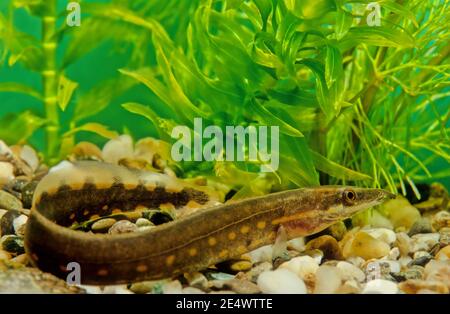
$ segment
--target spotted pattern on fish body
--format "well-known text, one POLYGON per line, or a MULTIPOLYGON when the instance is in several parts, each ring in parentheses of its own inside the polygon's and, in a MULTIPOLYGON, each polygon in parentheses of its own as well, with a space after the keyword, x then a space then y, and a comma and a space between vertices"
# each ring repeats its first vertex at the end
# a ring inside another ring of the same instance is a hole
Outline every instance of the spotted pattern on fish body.
POLYGON ((55 167, 39 184, 34 195, 33 205, 25 236, 25 248, 35 266, 63 278, 67 276, 66 264, 77 261, 81 267, 81 283, 86 284, 114 284, 165 278, 200 270, 268 244, 274 243, 278 228, 283 225, 289 238, 304 236, 321 231, 335 222, 346 218, 358 211, 377 205, 393 195, 383 190, 336 186, 327 186, 293 190, 217 205, 217 198, 204 187, 190 185, 180 180, 161 174, 128 169, 124 167, 93 161, 84 161, 55 167), (163 204, 170 204, 175 208, 180 208, 194 201, 206 208, 143 232, 107 235, 86 233, 67 228, 74 223, 95 215, 104 216, 119 208, 125 213, 137 207, 158 208, 163 204))

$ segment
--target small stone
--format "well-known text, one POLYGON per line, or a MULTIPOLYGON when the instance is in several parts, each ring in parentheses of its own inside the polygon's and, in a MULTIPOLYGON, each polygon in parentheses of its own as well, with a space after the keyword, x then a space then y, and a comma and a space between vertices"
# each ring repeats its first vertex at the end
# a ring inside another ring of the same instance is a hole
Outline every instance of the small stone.
POLYGON ((315 258, 316 263, 319 264, 321 263, 324 256, 324 254, 321 250, 315 249, 311 250, 307 250, 302 253, 303 254, 312 257, 314 260, 315 258))
POLYGON ((1 249, 0 250, 0 261, 3 260, 8 260, 12 258, 12 257, 10 253, 5 251, 1 249))
POLYGON ((448 287, 444 284, 438 281, 434 281, 416 280, 411 279, 400 283, 399 288, 404 292, 408 294, 417 294, 419 291, 424 290, 428 290, 441 294, 446 294, 450 293, 448 287))
POLYGON ((140 228, 139 226, 137 231, 140 232, 145 232, 150 230, 156 227, 157 226, 141 226, 140 228))
POLYGON ((183 288, 182 293, 185 294, 205 294, 205 292, 197 288, 193 287, 185 287, 187 288, 183 288))
POLYGON ((403 271, 396 273, 391 273, 391 274, 395 279, 398 282, 407 281, 405 280, 414 279, 423 279, 424 277, 424 267, 419 266, 415 265, 408 268, 404 271, 403 271))
POLYGON ((152 292, 154 287, 160 281, 142 281, 144 282, 139 282, 131 284, 131 285, 129 288, 130 291, 137 294, 146 294, 152 292))
POLYGON ((397 284, 391 281, 387 280, 380 279, 376 279, 370 281, 366 283, 362 292, 364 294, 394 294, 398 293, 398 289, 397 284))
POLYGON ((341 294, 356 294, 360 293, 361 289, 361 287, 359 283, 355 280, 347 280, 340 286, 336 292, 336 293, 341 294))
POLYGON ((400 232, 396 234, 396 241, 394 244, 400 251, 401 256, 407 256, 411 251, 411 240, 409 236, 404 232, 400 232))
POLYGON ((323 252, 325 258, 331 260, 342 260, 343 256, 339 245, 336 239, 328 235, 323 235, 308 242, 306 246, 306 250, 312 250, 317 249, 323 252))
POLYGON ((367 260, 374 258, 380 258, 389 254, 390 250, 390 246, 384 242, 376 239, 364 231, 360 231, 355 234, 353 239, 348 241, 345 245, 343 251, 344 257, 349 258, 347 257, 354 256, 359 256, 367 260))
POLYGON ((79 142, 72 150, 72 155, 71 153, 70 159, 71 161, 82 160, 88 160, 101 161, 102 159, 102 153, 98 146, 92 143, 88 142, 79 142))
POLYGON ((135 224, 136 224, 137 227, 154 226, 154 225, 150 220, 143 218, 138 218, 135 224))
POLYGON ((108 231, 109 234, 120 234, 136 232, 138 229, 138 227, 133 223, 127 220, 120 220, 122 221, 117 221, 108 231))
POLYGON ((24 253, 24 254, 19 255, 13 258, 12 261, 18 263, 25 265, 27 265, 29 262, 28 255, 24 253))
POLYGON ((447 286, 450 290, 450 263, 447 261, 443 261, 431 260, 425 267, 425 276, 426 280, 430 280, 433 281, 433 280, 441 282, 447 285, 447 286))
POLYGON ((301 252, 305 250, 305 242, 304 237, 299 237, 301 238, 295 238, 291 240, 288 241, 287 244, 288 249, 297 250, 295 251, 301 252))
POLYGON ((20 157, 31 169, 33 173, 35 172, 39 165, 39 159, 37 154, 35 150, 31 147, 27 145, 24 145, 21 150, 20 153, 20 157))
POLYGON ((0 208, 8 210, 19 210, 23 208, 22 203, 21 201, 14 196, 2 190, 0 190, 0 208))
POLYGON ((108 229, 112 227, 116 222, 116 220, 112 218, 104 218, 106 219, 101 219, 97 221, 91 226, 91 230, 94 232, 97 232, 102 233, 108 231, 108 229))
POLYGON ((412 237, 411 238, 412 252, 421 251, 421 250, 426 251, 430 251, 436 243, 439 243, 440 235, 439 233, 429 233, 427 234, 417 234, 412 237))
POLYGON ((355 266, 359 268, 361 268, 365 262, 366 261, 362 258, 358 256, 354 256, 346 259, 348 262, 355 266))
MULTIPOLYGON (((36 268, 26 267, 24 265, 15 263, 11 266, 5 265, 7 269, 3 269, 1 261, 0 264, 0 289, 0 294, 4 293, 13 294, 45 294, 54 293, 58 294, 65 293, 85 293, 85 290, 80 288, 81 287, 67 285, 65 281, 58 278, 50 274, 42 272, 36 268)), ((8 261, 9 265, 13 264, 8 261)))
POLYGON ((396 240, 396 234, 392 230, 385 228, 378 228, 374 229, 366 229, 362 230, 371 236, 376 239, 384 242, 389 245, 393 244, 396 240))
POLYGON ((382 212, 385 213, 392 223, 395 229, 402 227, 406 228, 407 230, 411 228, 415 221, 421 218, 420 212, 415 207, 411 205, 407 199, 400 197, 392 200, 388 200, 380 206, 382 212))
POLYGON ((184 277, 187 281, 189 285, 190 286, 198 288, 204 290, 206 289, 208 285, 208 281, 207 279, 202 273, 198 272, 193 272, 195 273, 188 273, 184 274, 184 277))
POLYGON ((426 251, 418 251, 413 254, 413 259, 417 259, 423 257, 429 257, 431 260, 431 255, 426 251))
POLYGON ((13 226, 15 231, 15 234, 20 236, 24 236, 25 232, 26 223, 28 219, 28 217, 24 215, 20 215, 19 217, 15 218, 13 222, 13 226))
POLYGON ((122 135, 111 140, 104 145, 102 152, 102 159, 107 162, 114 164, 118 164, 119 160, 126 158, 133 158, 133 143, 132 138, 128 135, 122 135))
POLYGON ((254 294, 261 293, 261 291, 259 287, 255 284, 247 280, 237 279, 230 279, 232 280, 220 281, 214 281, 210 282, 210 285, 214 286, 215 288, 222 289, 229 289, 236 293, 241 294, 254 294))
POLYGON ((14 225, 14 220, 21 216, 20 212, 16 210, 8 210, 2 217, 0 221, 0 231, 1 235, 11 235, 15 234, 14 225))
POLYGON ((413 259, 409 256, 403 256, 399 258, 398 261, 400 263, 401 267, 407 267, 407 266, 413 259))
POLYGON ((22 254, 25 253, 24 245, 23 240, 22 238, 14 235, 7 235, 2 237, 0 241, 2 245, 2 249, 10 253, 18 254, 22 254))
POLYGON ((441 246, 445 246, 450 245, 450 228, 442 228, 439 230, 440 236, 440 244, 441 246))
POLYGON ((431 222, 434 229, 438 231, 443 228, 447 228, 450 227, 450 212, 446 211, 440 211, 434 215, 431 222))
POLYGON ((344 222, 343 221, 339 221, 341 222, 338 222, 329 227, 327 230, 332 237, 339 241, 343 238, 347 231, 347 229, 344 222))
POLYGON ((394 247, 389 253, 387 257, 390 260, 397 260, 400 256, 400 251, 398 247, 394 247))
POLYGON ((314 292, 316 294, 328 294, 335 293, 341 285, 342 281, 341 275, 339 269, 331 266, 324 265, 320 266, 316 273, 316 278, 314 292))
POLYGON ((414 235, 422 233, 432 233, 432 226, 430 220, 425 218, 421 218, 415 222, 409 231, 408 234, 411 238, 414 235))
POLYGON ((5 185, 14 180, 14 168, 12 164, 8 162, 6 162, 0 161, 0 186, 5 185))
POLYGON ((378 279, 389 279, 387 280, 393 279, 390 274, 400 272, 401 268, 400 263, 396 261, 382 260, 375 260, 367 263, 366 267, 364 267, 366 275, 368 281, 378 279))
POLYGON ((450 258, 450 245, 447 245, 438 252, 435 257, 437 261, 438 260, 449 260, 450 258))
MULTIPOLYGON (((260 274, 264 272, 269 271, 273 269, 273 266, 271 262, 263 262, 257 264, 249 271, 245 273, 242 272, 237 274, 236 277, 238 279, 242 279, 247 280, 252 282, 256 282, 260 274)), ((221 273, 211 273, 206 275, 210 277, 211 278, 217 280, 222 280, 231 279, 235 277, 232 275, 221 273)))
POLYGON ((278 269, 274 271, 269 271, 261 273, 258 278, 257 283, 258 286, 263 293, 272 294, 306 294, 307 292, 305 284, 296 274, 289 270, 284 268, 282 269, 278 269))
POLYGON ((343 261, 339 261, 336 266, 340 271, 341 276, 344 281, 353 280, 355 280, 359 282, 363 282, 364 281, 366 277, 363 271, 350 263, 343 261))
MULTIPOLYGON (((235 277, 236 276, 225 273, 213 271, 209 272, 206 272, 205 275, 208 279, 214 281, 214 280, 219 281, 224 281, 234 279, 235 277)), ((267 270, 267 268, 264 268, 264 270, 267 270)), ((259 273, 256 275, 259 276, 259 273)), ((255 270, 255 268, 251 270, 255 270)), ((271 265, 270 266, 271 268, 271 265)), ((255 279, 256 281, 256 278, 255 279)))
POLYGON ((413 259, 408 265, 408 266, 412 266, 416 265, 420 266, 424 266, 433 258, 429 255, 427 256, 422 256, 416 259, 413 259))
POLYGON ((285 268, 291 271, 296 274, 307 284, 313 280, 316 272, 319 267, 319 265, 315 259, 309 256, 300 256, 294 258, 287 262, 281 264, 279 268, 285 268))
POLYGON ((168 282, 164 284, 162 288, 163 294, 181 294, 182 292, 182 286, 180 282, 181 281, 175 280, 174 281, 168 282))
POLYGON ((32 204, 32 202, 35 190, 39 182, 37 181, 31 181, 24 186, 21 192, 22 196, 23 206, 25 208, 31 208, 32 204))

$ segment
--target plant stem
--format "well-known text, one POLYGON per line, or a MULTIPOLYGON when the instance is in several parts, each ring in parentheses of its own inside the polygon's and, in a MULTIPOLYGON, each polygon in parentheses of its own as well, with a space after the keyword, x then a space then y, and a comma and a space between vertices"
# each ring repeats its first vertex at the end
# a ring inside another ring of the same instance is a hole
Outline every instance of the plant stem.
POLYGON ((44 55, 44 67, 42 72, 43 98, 46 118, 48 121, 46 128, 47 156, 50 159, 56 156, 59 130, 59 116, 57 100, 58 76, 56 65, 56 51, 57 47, 56 36, 56 0, 47 0, 45 14, 42 19, 42 47, 44 55))

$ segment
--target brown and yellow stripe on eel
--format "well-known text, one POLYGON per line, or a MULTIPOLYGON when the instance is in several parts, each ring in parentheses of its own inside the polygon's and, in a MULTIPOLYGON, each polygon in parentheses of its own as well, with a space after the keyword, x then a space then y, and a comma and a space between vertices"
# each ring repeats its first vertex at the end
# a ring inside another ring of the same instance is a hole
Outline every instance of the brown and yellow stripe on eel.
POLYGON ((351 187, 329 186, 292 190, 220 205, 213 205, 190 215, 143 232, 114 235, 84 233, 66 228, 87 215, 104 215, 107 209, 118 208, 126 211, 141 205, 151 208, 158 208, 161 204, 172 203, 177 209, 191 201, 207 206, 213 202, 204 190, 165 175, 142 171, 134 171, 120 166, 85 161, 72 164, 67 162, 62 166, 55 167, 39 184, 34 196, 32 212, 27 225, 25 240, 26 251, 35 265, 62 278, 67 276, 66 265, 72 261, 81 265, 81 280, 83 284, 113 284, 164 278, 203 269, 275 241, 278 228, 283 225, 289 238, 308 235, 321 231, 335 222, 348 217, 358 211, 378 204, 393 195, 383 190, 351 187))

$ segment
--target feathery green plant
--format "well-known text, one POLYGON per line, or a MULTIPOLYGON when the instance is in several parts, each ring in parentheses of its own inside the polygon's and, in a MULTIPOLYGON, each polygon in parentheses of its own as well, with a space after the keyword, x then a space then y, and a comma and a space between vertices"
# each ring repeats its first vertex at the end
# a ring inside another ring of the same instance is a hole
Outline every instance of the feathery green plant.
POLYGON ((184 163, 185 171, 195 170, 220 176, 229 183, 243 188, 242 196, 258 193, 288 185, 303 186, 322 183, 336 183, 360 181, 361 186, 387 186, 393 191, 406 180, 414 187, 414 180, 424 176, 448 175, 448 169, 432 174, 427 165, 440 158, 449 162, 448 130, 450 110, 448 104, 449 50, 448 46, 449 32, 446 22, 450 11, 446 1, 378 1, 381 7, 381 26, 371 26, 366 23, 372 10, 367 10, 368 1, 318 0, 314 1, 281 0, 225 1, 204 0, 197 8, 186 29, 186 40, 171 38, 157 20, 134 18, 134 22, 150 30, 156 53, 156 66, 120 72, 146 85, 171 112, 162 118, 159 103, 148 105, 129 103, 123 105, 125 109, 150 119, 159 130, 161 137, 170 141, 170 131, 174 125, 192 125, 194 117, 202 117, 207 123, 224 127, 228 125, 280 125, 280 168, 276 176, 264 176, 254 172, 249 163, 225 164, 221 162, 197 164, 184 163), (420 160, 424 149, 431 153, 428 160, 420 160))

